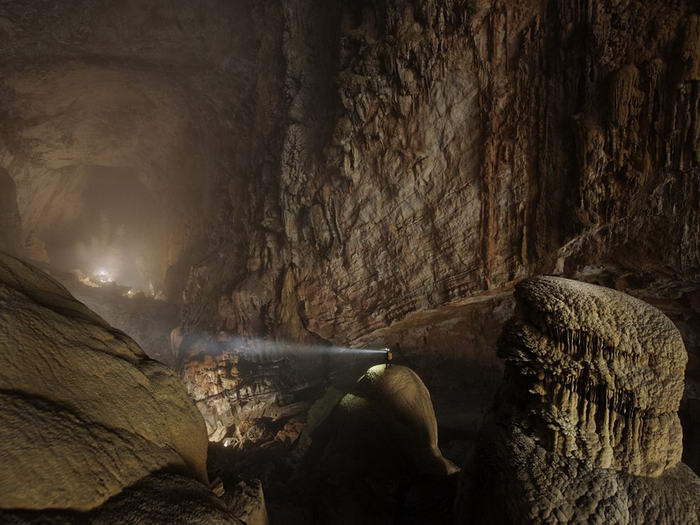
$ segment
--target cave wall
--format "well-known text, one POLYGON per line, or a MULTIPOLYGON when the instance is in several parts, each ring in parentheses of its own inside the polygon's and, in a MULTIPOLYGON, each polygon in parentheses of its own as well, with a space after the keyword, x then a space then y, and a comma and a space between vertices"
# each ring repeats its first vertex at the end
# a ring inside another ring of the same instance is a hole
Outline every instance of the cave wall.
POLYGON ((16 182, 26 246, 45 222, 56 222, 73 212, 47 202, 68 196, 78 170, 131 167, 162 208, 167 223, 160 272, 177 300, 184 281, 185 326, 350 342, 418 312, 506 289, 525 275, 545 272, 584 276, 604 271, 641 281, 657 297, 669 289, 694 289, 698 280, 697 194, 700 15, 693 2, 585 1, 431 1, 323 2, 316 0, 199 3, 150 0, 146 3, 88 1, 63 5, 21 2, 0 3, 4 52, 2 162, 16 182))
MULTIPOLYGON (((269 64, 258 75, 258 126, 267 152, 252 170, 257 175, 246 189, 245 236, 236 246, 240 267, 223 273, 221 262, 195 265, 187 292, 189 309, 218 300, 218 318, 185 314, 185 320, 244 333, 262 333, 350 342, 402 319, 408 314, 510 288, 515 280, 538 272, 592 277, 602 271, 643 281, 652 296, 672 295, 698 286, 698 258, 698 9, 690 2, 418 2, 396 1, 356 3, 286 2, 263 16, 269 29, 257 60, 269 64)), ((220 231, 239 224, 224 214, 220 231)), ((239 195, 230 195, 231 210, 240 205, 239 195)))
MULTIPOLYGON (((439 414, 450 414, 451 399, 472 399, 477 370, 501 371, 492 344, 507 316, 497 313, 501 303, 479 301, 508 292, 519 279, 541 273, 565 275, 622 289, 656 304, 678 322, 690 352, 699 353, 691 298, 698 287, 698 59, 698 7, 691 2, 535 1, 434 1, 320 2, 299 0, 267 5, 252 14, 260 41, 257 58, 255 139, 249 145, 249 183, 224 197, 230 203, 215 230, 223 235, 211 256, 192 267, 185 293, 183 321, 186 331, 208 330, 306 341, 356 345, 402 343, 402 355, 437 393, 452 384, 458 392, 435 395, 439 414), (445 318, 445 307, 453 309, 461 336, 445 318)), ((488 405, 493 385, 476 397, 477 414, 488 405)), ((463 431, 472 427, 471 420, 460 422, 463 431)))
POLYGON ((199 259, 211 233, 210 225, 220 213, 221 201, 216 196, 233 178, 243 175, 236 165, 236 146, 250 127, 248 106, 251 81, 247 74, 250 40, 247 2, 170 2, 159 0, 141 2, 121 1, 41 2, 0 2, 0 48, 3 54, 0 113, 0 163, 15 180, 23 229, 21 243, 28 257, 70 269, 92 270, 74 252, 87 253, 82 259, 100 259, 100 252, 130 252, 125 259, 112 264, 122 282, 126 279, 118 266, 138 265, 143 278, 172 300, 179 300, 190 262, 199 259), (100 201, 111 201, 114 207, 131 209, 127 214, 111 216, 100 201), (134 242, 124 244, 115 239, 121 230, 134 242), (123 205, 116 200, 120 182, 123 205), (112 186, 104 185, 107 178, 116 181, 112 186))
POLYGON ((0 168, 0 250, 10 253, 15 254, 19 252, 20 245, 21 221, 17 204, 16 193, 16 184, 12 178, 5 169, 0 168))

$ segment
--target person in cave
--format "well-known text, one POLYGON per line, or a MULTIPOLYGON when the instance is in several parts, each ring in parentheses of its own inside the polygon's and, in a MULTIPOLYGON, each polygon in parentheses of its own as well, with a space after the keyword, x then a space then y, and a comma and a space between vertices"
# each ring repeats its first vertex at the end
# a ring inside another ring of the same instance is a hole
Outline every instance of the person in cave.
POLYGON ((312 443, 301 470, 307 475, 305 481, 317 523, 328 525, 352 524, 373 525, 426 523, 425 517, 430 515, 431 523, 447 523, 450 518, 451 500, 454 496, 454 474, 460 470, 443 456, 437 447, 437 426, 428 390, 417 375, 407 367, 385 363, 371 367, 350 392, 339 401, 328 417, 312 430, 312 443))

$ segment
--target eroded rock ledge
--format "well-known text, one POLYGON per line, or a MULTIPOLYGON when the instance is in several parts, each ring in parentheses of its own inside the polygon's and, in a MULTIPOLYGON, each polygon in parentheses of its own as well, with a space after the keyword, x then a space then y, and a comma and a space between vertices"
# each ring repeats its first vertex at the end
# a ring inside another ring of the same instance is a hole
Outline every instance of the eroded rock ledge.
POLYGON ((610 289, 561 278, 542 277, 525 280, 515 289, 520 314, 506 326, 499 342, 499 354, 506 362, 505 378, 494 409, 482 433, 477 497, 474 509, 481 522, 540 522, 697 523, 700 516, 700 480, 682 461, 682 431, 677 413, 684 388, 683 377, 687 356, 680 334, 667 317, 646 303, 610 289), (492 505, 495 500, 505 504, 492 505))

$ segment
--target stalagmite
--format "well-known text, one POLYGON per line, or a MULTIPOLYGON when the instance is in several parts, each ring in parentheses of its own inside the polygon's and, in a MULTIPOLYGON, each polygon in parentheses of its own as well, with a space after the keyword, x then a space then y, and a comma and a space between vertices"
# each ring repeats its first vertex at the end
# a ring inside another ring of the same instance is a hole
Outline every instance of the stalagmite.
POLYGON ((478 465, 480 483, 470 519, 483 523, 570 522, 572 516, 580 523, 697 523, 700 519, 700 479, 681 462, 682 432, 677 413, 684 387, 683 373, 688 359, 680 334, 668 318, 647 303, 610 289, 561 278, 542 277, 525 280, 515 289, 520 314, 506 326, 499 342, 499 355, 506 361, 506 375, 517 380, 505 382, 482 433, 478 465), (541 393, 533 395, 529 383, 538 384, 541 393))

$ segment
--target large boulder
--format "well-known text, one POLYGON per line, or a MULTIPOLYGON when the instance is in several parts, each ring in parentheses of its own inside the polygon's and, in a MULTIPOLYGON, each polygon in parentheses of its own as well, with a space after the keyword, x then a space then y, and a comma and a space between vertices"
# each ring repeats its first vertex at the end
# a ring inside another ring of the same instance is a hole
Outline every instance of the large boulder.
POLYGON ((495 523, 696 523, 700 520, 700 479, 682 462, 682 431, 677 413, 683 392, 687 355, 679 332, 665 315, 642 301, 611 289, 560 278, 540 277, 523 281, 515 290, 520 314, 506 326, 499 342, 499 355, 507 362, 503 385, 481 437, 476 497, 470 522, 495 523))
POLYGON ((392 523, 443 523, 450 511, 450 487, 458 468, 441 454, 437 440, 437 425, 429 392, 417 374, 407 367, 376 365, 369 369, 351 392, 341 398, 325 419, 315 414, 321 421, 313 421, 312 443, 306 455, 304 469, 310 479, 310 487, 307 492, 314 495, 314 503, 321 523, 330 524, 364 525, 392 523))
POLYGON ((208 489, 206 465, 208 441, 204 422, 175 373, 147 356, 128 336, 110 326, 71 296, 63 287, 43 273, 13 257, 0 253, 0 517, 2 521, 32 521, 43 515, 58 516, 65 521, 134 522, 169 523, 192 512, 195 523, 235 522, 208 489))

